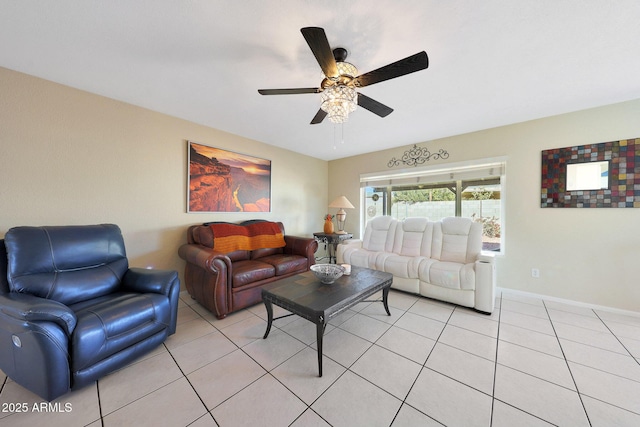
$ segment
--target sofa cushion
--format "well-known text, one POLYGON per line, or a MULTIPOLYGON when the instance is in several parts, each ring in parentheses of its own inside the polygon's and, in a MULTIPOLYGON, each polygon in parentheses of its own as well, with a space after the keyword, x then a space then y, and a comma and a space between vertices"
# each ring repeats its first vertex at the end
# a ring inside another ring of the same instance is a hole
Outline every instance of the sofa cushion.
POLYGON ((251 251, 243 250, 237 250, 239 251, 235 251, 227 253, 226 256, 233 262, 234 262, 251 259, 251 251))
POLYGON ((245 260, 241 261, 233 262, 232 277, 232 287, 235 288, 244 286, 251 283, 270 278, 275 276, 275 268, 273 265, 257 260, 245 260))
POLYGON ((283 248, 279 247, 280 248, 264 248, 256 249, 252 251, 251 252, 250 258, 253 259, 257 259, 273 255, 282 254, 283 252, 283 248))
POLYGON ((272 265, 275 269, 275 275, 278 276, 284 275, 296 272, 303 272, 307 270, 308 262, 307 258, 298 255, 284 254, 278 254, 260 258, 259 261, 272 265))
POLYGON ((429 283, 433 285, 454 289, 465 290, 475 290, 475 277, 474 264, 463 264, 455 262, 449 262, 435 261, 431 260, 431 262, 425 262, 420 265, 419 272, 419 277, 421 281, 429 283))
POLYGON ((367 250, 377 252, 392 252, 394 240, 397 221, 389 216, 381 216, 372 219, 368 222, 365 231, 362 247, 367 250))
MULTIPOLYGON (((405 256, 416 256, 425 255, 425 251, 422 246, 430 247, 430 240, 432 227, 426 217, 407 218, 403 221, 398 223, 393 248, 393 253, 405 256)), ((426 249, 426 256, 431 250, 426 249)))
POLYGON ((76 312, 77 324, 72 336, 71 355, 72 371, 77 372, 87 368, 167 328, 170 322, 171 312, 170 301, 165 295, 155 294, 115 293, 71 306, 69 307, 76 312))
POLYGON ((475 261, 481 252, 482 244, 482 224, 473 221, 469 218, 453 217, 448 217, 439 222, 435 223, 433 235, 432 248, 432 258, 442 261, 462 263, 470 263, 475 261))
POLYGON ((376 269, 393 274, 395 277, 413 279, 418 279, 418 269, 420 265, 426 258, 421 256, 408 256, 392 254, 379 255, 376 261, 376 269))

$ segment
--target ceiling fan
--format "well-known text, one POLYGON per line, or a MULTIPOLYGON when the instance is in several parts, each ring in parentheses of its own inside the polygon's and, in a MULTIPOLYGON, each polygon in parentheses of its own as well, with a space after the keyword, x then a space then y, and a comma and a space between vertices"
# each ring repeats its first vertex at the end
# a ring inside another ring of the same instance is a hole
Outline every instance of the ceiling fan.
POLYGON ((391 113, 393 109, 355 90, 360 88, 415 72, 428 67, 428 57, 425 51, 413 55, 364 74, 357 75, 357 68, 346 61, 347 55, 346 49, 339 47, 332 50, 329 44, 324 29, 317 27, 306 27, 301 29, 302 34, 319 64, 325 76, 318 88, 264 89, 257 90, 261 95, 279 95, 321 93, 322 105, 312 120, 311 124, 321 123, 327 115, 333 123, 342 123, 346 121, 350 112, 354 111, 357 105, 368 110, 381 117, 385 117, 391 113))

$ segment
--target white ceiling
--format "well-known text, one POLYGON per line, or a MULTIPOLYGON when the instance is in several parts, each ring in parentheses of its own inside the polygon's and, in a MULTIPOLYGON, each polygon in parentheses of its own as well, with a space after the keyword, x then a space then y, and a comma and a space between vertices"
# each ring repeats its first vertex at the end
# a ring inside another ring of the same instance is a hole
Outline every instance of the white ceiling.
MULTIPOLYGON (((111 0, 21 0, 0 0, 0 66, 12 69, 322 159, 330 160, 627 100, 640 98, 640 0, 339 0, 111 0), (309 124, 319 107, 319 94, 260 96, 256 89, 317 87, 322 78, 320 69, 299 30, 307 26, 324 27, 331 47, 343 46, 351 53, 348 59, 363 73, 424 50, 430 59, 429 69, 360 89, 362 93, 396 110, 383 119, 359 107, 344 126, 344 143, 340 143, 340 129, 326 120, 317 126, 309 124)), ((217 141, 199 141, 214 147, 217 141)))

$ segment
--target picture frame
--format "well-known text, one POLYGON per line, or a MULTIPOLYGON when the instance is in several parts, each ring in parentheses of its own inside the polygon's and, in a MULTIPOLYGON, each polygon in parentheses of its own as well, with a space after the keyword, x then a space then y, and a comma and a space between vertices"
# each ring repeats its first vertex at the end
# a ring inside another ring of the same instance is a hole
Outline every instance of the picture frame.
POLYGON ((188 145, 187 208, 187 213, 238 212, 271 212, 271 160, 264 159, 202 144, 194 141, 187 141, 188 145))
POLYGON ((640 138, 622 140, 552 149, 542 151, 541 196, 541 208, 640 208, 640 138), (572 168, 583 165, 588 169, 596 169, 600 176, 589 180, 593 183, 597 181, 598 185, 574 186, 572 182, 572 168))

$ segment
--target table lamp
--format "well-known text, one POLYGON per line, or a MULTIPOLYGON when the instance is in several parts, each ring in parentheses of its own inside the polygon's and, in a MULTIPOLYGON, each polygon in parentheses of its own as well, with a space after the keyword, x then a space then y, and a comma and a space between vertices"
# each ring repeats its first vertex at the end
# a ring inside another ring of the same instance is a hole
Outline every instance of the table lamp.
POLYGON ((338 226, 338 231, 336 231, 336 234, 348 234, 344 230, 344 226, 346 218, 345 208, 353 209, 354 207, 344 195, 343 195, 333 200, 329 205, 330 208, 339 208, 336 215, 336 218, 338 226))

